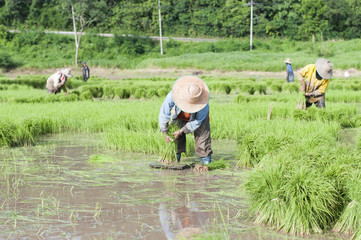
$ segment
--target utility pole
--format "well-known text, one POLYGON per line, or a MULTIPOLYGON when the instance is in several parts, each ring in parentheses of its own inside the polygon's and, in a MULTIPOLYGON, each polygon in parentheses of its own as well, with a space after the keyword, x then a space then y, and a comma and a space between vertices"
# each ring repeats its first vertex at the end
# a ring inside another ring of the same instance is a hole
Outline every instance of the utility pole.
POLYGON ((246 6, 251 6, 250 21, 250 51, 252 51, 253 43, 253 6, 256 5, 263 5, 259 3, 255 3, 253 2, 255 1, 251 0, 251 2, 243 5, 246 6))
POLYGON ((253 33, 253 0, 251 0, 251 7, 250 22, 250 51, 252 51, 253 33))
POLYGON ((160 0, 158 0, 159 17, 159 23, 160 39, 161 55, 163 55, 163 51, 162 38, 162 33, 161 18, 161 13, 160 4, 160 0))

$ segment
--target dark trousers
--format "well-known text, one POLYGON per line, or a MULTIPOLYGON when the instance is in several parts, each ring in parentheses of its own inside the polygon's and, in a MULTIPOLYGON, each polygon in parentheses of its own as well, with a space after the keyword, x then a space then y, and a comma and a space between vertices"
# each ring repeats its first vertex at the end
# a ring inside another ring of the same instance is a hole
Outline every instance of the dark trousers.
POLYGON ((325 95, 322 96, 324 97, 321 97, 319 101, 312 103, 310 103, 306 101, 306 108, 310 108, 308 107, 312 106, 312 104, 316 104, 314 105, 319 108, 323 108, 327 107, 325 105, 325 95))
POLYGON ((320 101, 312 103, 310 103, 306 102, 306 108, 310 108, 309 107, 313 105, 311 104, 315 104, 316 107, 321 108, 325 108, 326 106, 325 105, 325 101, 320 100, 320 101))
POLYGON ((51 90, 47 89, 47 93, 49 94, 53 93, 56 94, 60 93, 60 89, 55 90, 51 90))
MULTIPOLYGON (((211 148, 211 140, 210 125, 208 119, 205 119, 202 123, 200 127, 194 131, 195 145, 195 151, 198 157, 206 157, 212 154, 213 152, 211 148)), ((177 143, 177 153, 187 152, 186 151, 186 134, 182 133, 179 137, 177 143)), ((182 128, 187 122, 183 120, 177 119, 176 122, 179 127, 182 128)))

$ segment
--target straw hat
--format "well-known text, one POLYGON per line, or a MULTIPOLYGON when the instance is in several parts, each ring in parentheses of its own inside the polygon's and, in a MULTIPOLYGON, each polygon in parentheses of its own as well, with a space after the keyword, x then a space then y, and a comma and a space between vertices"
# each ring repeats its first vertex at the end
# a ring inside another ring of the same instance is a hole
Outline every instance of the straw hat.
POLYGON ((315 62, 316 70, 320 76, 324 79, 331 79, 333 74, 333 65, 331 62, 324 58, 320 58, 315 62))
POLYGON ((173 99, 177 107, 178 107, 183 111, 189 113, 194 113, 199 111, 204 108, 207 104, 209 99, 209 91, 208 87, 205 82, 203 82, 200 78, 192 76, 184 76, 177 79, 173 86, 172 91, 173 99))
POLYGON ((67 77, 72 77, 71 71, 73 70, 70 68, 64 68, 66 69, 61 69, 63 70, 59 71, 67 77))
POLYGON ((288 58, 283 62, 290 64, 291 64, 291 62, 290 58, 288 58))

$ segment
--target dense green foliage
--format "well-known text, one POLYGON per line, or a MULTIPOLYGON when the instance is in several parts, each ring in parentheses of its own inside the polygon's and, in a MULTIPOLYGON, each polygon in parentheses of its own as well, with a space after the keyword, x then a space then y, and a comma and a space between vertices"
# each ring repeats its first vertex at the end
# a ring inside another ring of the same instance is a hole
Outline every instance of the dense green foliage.
MULTIPOLYGON (((116 34, 114 38, 109 38, 93 35, 84 35, 79 53, 79 62, 85 60, 91 68, 97 66, 108 68, 147 68, 151 67, 164 68, 188 68, 210 70, 242 71, 246 70, 265 71, 285 71, 285 66, 283 60, 288 57, 292 58, 294 69, 300 68, 310 63, 314 63, 318 57, 325 57, 332 61, 336 69, 361 68, 359 57, 361 53, 361 40, 357 39, 346 41, 328 41, 315 43, 309 42, 297 42, 288 40, 272 39, 254 39, 254 51, 248 51, 249 46, 248 39, 231 39, 214 42, 181 42, 172 40, 164 42, 164 49, 165 55, 161 56, 159 52, 159 44, 151 39, 139 37, 124 37, 116 34)), ((74 38, 70 36, 47 34, 39 31, 31 32, 11 33, 0 27, 0 68, 11 68, 19 66, 27 68, 60 68, 74 64, 74 38)))
MULTIPOLYGON (((254 31, 257 36, 278 36, 301 40, 310 40, 313 34, 320 38, 357 38, 361 36, 361 3, 356 0, 291 0, 287 1, 275 0, 264 0, 254 7, 254 31)), ((161 4, 163 31, 164 35, 241 37, 249 34, 250 8, 246 0, 213 0, 209 1, 195 0, 161 0, 161 4)), ((82 9, 86 9, 84 4, 96 5, 98 14, 104 16, 92 20, 90 27, 100 29, 104 31, 118 31, 132 33, 145 33, 154 35, 158 33, 158 6, 157 1, 151 0, 142 1, 136 0, 118 1, 102 0, 92 1, 78 0, 73 2, 82 9)), ((62 7, 66 1, 58 0, 48 0, 44 1, 34 0, 2 0, 0 4, 0 23, 9 26, 36 26, 47 29, 66 30, 72 30, 71 13, 69 7, 62 7)), ((94 15, 95 9, 88 9, 88 15, 94 15)))

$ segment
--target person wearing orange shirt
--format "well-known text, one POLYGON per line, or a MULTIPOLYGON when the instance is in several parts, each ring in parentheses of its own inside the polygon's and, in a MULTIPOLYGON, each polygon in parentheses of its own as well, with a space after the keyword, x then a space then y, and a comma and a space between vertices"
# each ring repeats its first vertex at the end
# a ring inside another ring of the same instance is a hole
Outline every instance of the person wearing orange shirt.
POLYGON ((175 121, 180 128, 179 130, 173 133, 174 139, 177 139, 177 160, 180 161, 181 155, 186 149, 186 134, 194 132, 195 142, 195 149, 196 153, 204 165, 211 163, 211 154, 213 153, 211 147, 211 139, 209 119, 209 90, 207 85, 200 78, 192 76, 184 76, 177 79, 164 101, 161 107, 159 115, 159 123, 160 131, 162 132, 166 142, 172 141, 174 140, 167 135, 169 121, 175 121))

